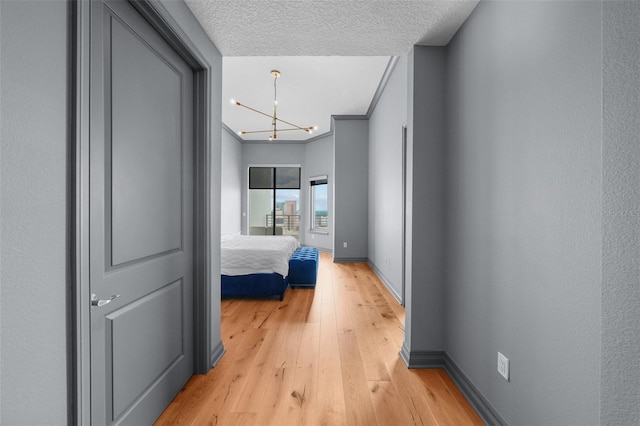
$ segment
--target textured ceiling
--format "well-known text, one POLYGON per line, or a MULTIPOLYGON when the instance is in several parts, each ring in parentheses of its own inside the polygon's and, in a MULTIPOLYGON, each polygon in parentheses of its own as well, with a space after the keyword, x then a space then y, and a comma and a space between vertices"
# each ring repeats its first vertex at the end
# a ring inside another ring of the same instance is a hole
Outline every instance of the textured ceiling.
POLYGON ((436 1, 396 0, 377 1, 359 0, 325 1, 321 0, 185 0, 223 56, 405 56, 414 44, 429 45, 446 45, 476 5, 477 1, 440 0, 436 1))
MULTIPOLYGON (((276 68, 283 74, 278 81, 278 116, 303 127, 316 125, 320 128, 313 136, 330 131, 330 115, 366 114, 391 56, 405 56, 413 45, 446 45, 479 1, 436 0, 391 0, 381 1, 359 0, 326 1, 322 0, 184 0, 223 56, 223 122, 234 131, 269 129, 271 119, 230 104, 231 98, 270 114, 273 106, 273 81, 269 72, 276 68)), ((278 134, 278 140, 304 140, 312 137, 303 132, 284 132, 278 134)), ((267 134, 243 135, 243 140, 266 140, 267 134)))

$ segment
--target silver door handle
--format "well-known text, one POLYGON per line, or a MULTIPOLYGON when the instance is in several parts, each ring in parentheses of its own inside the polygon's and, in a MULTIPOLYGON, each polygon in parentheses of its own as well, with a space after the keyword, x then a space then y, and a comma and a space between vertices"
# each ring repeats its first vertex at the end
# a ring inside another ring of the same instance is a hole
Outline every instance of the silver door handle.
POLYGON ((109 303, 116 298, 120 297, 120 295, 112 295, 110 298, 106 299, 97 299, 97 295, 92 293, 91 298, 91 306, 94 307, 100 307, 105 305, 109 303))

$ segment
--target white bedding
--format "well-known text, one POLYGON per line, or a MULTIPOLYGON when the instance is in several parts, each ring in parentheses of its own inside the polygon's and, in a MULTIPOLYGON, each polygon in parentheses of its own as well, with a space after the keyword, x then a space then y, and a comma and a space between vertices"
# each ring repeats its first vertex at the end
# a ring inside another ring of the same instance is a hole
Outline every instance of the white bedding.
POLYGON ((299 242, 294 237, 288 236, 257 236, 234 235, 230 236, 223 236, 221 240, 221 274, 231 276, 260 273, 278 273, 284 277, 288 275, 289 259, 299 246, 299 242))

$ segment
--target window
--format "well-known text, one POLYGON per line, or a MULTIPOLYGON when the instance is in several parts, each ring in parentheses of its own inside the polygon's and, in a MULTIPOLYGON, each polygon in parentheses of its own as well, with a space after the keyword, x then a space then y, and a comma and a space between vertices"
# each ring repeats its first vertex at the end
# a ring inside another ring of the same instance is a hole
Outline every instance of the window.
POLYGON ((299 204, 300 192, 300 167, 249 167, 249 235, 290 235, 298 238, 300 226, 299 204))
POLYGON ((310 178, 311 220, 311 231, 328 232, 328 181, 327 176, 321 176, 319 177, 310 178))

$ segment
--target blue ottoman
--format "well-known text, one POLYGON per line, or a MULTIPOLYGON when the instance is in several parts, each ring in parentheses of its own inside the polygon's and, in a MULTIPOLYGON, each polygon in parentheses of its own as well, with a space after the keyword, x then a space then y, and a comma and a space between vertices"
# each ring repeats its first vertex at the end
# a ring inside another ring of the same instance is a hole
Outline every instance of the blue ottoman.
POLYGON ((303 247, 296 250, 289 260, 289 285, 293 287, 299 286, 302 287, 315 287, 316 283, 318 267, 318 252, 317 248, 303 247))

